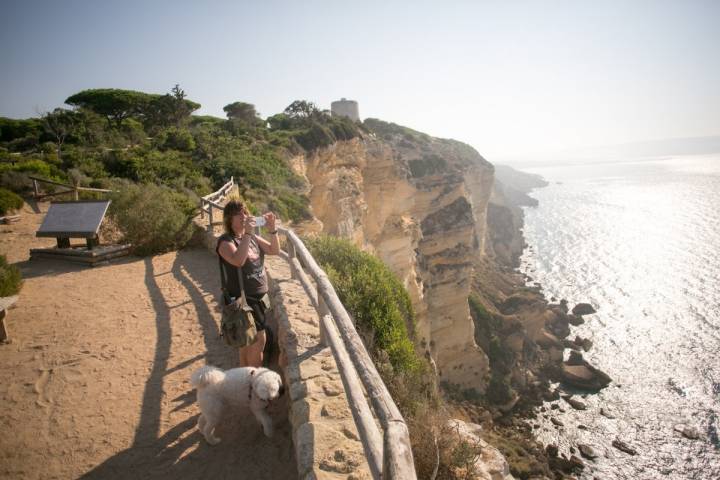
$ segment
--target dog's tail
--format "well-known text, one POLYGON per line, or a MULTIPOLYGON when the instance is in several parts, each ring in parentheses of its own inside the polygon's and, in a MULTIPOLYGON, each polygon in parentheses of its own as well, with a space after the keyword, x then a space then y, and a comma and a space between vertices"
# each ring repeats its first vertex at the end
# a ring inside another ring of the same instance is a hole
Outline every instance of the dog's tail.
POLYGON ((209 366, 204 366, 192 374, 191 381, 192 386, 199 389, 222 382, 226 374, 221 370, 215 367, 209 366))

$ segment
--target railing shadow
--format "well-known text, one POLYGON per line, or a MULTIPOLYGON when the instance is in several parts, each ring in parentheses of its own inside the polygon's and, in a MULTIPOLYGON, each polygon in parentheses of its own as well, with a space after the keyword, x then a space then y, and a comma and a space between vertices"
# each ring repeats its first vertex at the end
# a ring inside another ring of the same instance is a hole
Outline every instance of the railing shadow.
MULTIPOLYGON (((82 480, 129 479, 197 479, 201 478, 294 479, 297 475, 288 421, 276 424, 275 435, 271 440, 265 437, 260 426, 247 410, 228 414, 216 432, 223 440, 218 446, 209 446, 196 429, 197 415, 187 417, 160 436, 164 391, 163 382, 168 373, 183 370, 188 378, 193 370, 201 365, 197 355, 168 370, 172 344, 171 307, 163 296, 151 258, 145 258, 145 281, 156 316, 157 341, 153 366, 146 384, 139 422, 132 445, 81 476, 82 480)), ((218 333, 217 323, 206 300, 208 292, 219 292, 220 287, 215 257, 205 251, 179 251, 170 272, 182 286, 196 308, 204 342, 206 363, 225 369, 237 366, 238 352, 224 345, 218 333)), ((188 384, 188 391, 172 400, 178 403, 173 411, 189 408, 195 401, 196 394, 188 384)))

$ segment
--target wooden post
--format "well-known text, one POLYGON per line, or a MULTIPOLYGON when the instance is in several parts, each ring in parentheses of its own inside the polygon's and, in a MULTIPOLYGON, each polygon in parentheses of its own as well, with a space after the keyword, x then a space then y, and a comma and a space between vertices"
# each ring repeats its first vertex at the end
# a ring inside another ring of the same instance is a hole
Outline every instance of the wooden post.
POLYGON ((74 198, 75 201, 79 201, 79 190, 75 187, 73 190, 73 194, 74 198))
POLYGON ((6 342, 9 338, 9 336, 5 323, 6 310, 3 308, 0 312, 0 343, 2 343, 6 342))
POLYGON ((329 315, 330 312, 322 295, 320 289, 321 287, 318 283, 318 288, 317 297, 318 307, 317 309, 320 320, 321 318, 320 327, 320 344, 323 346, 327 346, 327 333, 322 319, 325 315, 329 315))
POLYGON ((33 186, 34 196, 37 197, 39 196, 39 189, 37 180, 33 179, 32 182, 33 182, 33 186))
POLYGON ((213 225, 214 219, 213 210, 213 206, 212 204, 208 204, 209 210, 208 208, 209 213, 208 228, 208 232, 213 232, 213 225))
POLYGON ((298 275, 295 268, 293 260, 296 256, 295 249, 291 242, 288 242, 287 245, 288 260, 291 267, 291 278, 296 279, 297 279, 298 275))
POLYGON ((205 208, 204 201, 201 197, 200 202, 200 218, 203 219, 205 218, 205 208))

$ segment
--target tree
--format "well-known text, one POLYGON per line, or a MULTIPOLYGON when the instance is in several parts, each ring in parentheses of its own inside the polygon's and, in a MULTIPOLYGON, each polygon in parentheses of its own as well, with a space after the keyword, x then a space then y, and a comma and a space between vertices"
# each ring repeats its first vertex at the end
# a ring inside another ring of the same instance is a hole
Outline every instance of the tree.
POLYGON ((48 112, 42 115, 43 124, 47 132, 52 135, 55 141, 58 161, 62 161, 61 149, 68 135, 72 134, 77 127, 79 122, 79 115, 75 112, 66 109, 56 108, 52 112, 48 112))
POLYGON ((227 105, 223 109, 229 120, 239 120, 251 125, 255 123, 260 119, 254 105, 243 102, 237 101, 227 105))
POLYGON ((177 83, 173 88, 170 93, 163 95, 151 95, 150 101, 142 108, 141 112, 146 128, 175 126, 180 127, 188 122, 193 111, 199 109, 201 105, 186 99, 186 94, 177 83))
POLYGON ((117 127, 121 126, 122 120, 141 111, 151 101, 152 96, 147 93, 129 90, 115 89, 90 89, 82 91, 71 96, 66 99, 64 103, 78 107, 87 108, 99 114, 106 116, 109 125, 111 125, 111 121, 115 121, 117 127))
POLYGON ((314 103, 303 100, 296 100, 289 105, 283 112, 292 118, 307 119, 320 115, 321 113, 317 106, 314 103))

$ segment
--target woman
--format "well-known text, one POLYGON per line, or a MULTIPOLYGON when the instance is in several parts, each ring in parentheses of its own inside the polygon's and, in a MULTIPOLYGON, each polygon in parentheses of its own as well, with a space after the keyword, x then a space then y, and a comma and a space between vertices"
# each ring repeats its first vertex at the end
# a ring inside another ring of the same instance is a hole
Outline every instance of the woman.
POLYGON ((220 258, 228 294, 233 300, 241 295, 241 290, 238 273, 242 274, 242 280, 248 305, 253 309, 258 332, 255 343, 240 349, 240 366, 262 367, 266 339, 265 311, 268 304, 263 301, 269 290, 264 265, 264 255, 278 255, 280 251, 279 241, 276 229, 276 216, 271 212, 264 214, 265 225, 270 236, 270 242, 254 234, 255 220, 243 203, 237 200, 231 200, 224 206, 223 215, 225 233, 218 239, 216 250, 220 258))

